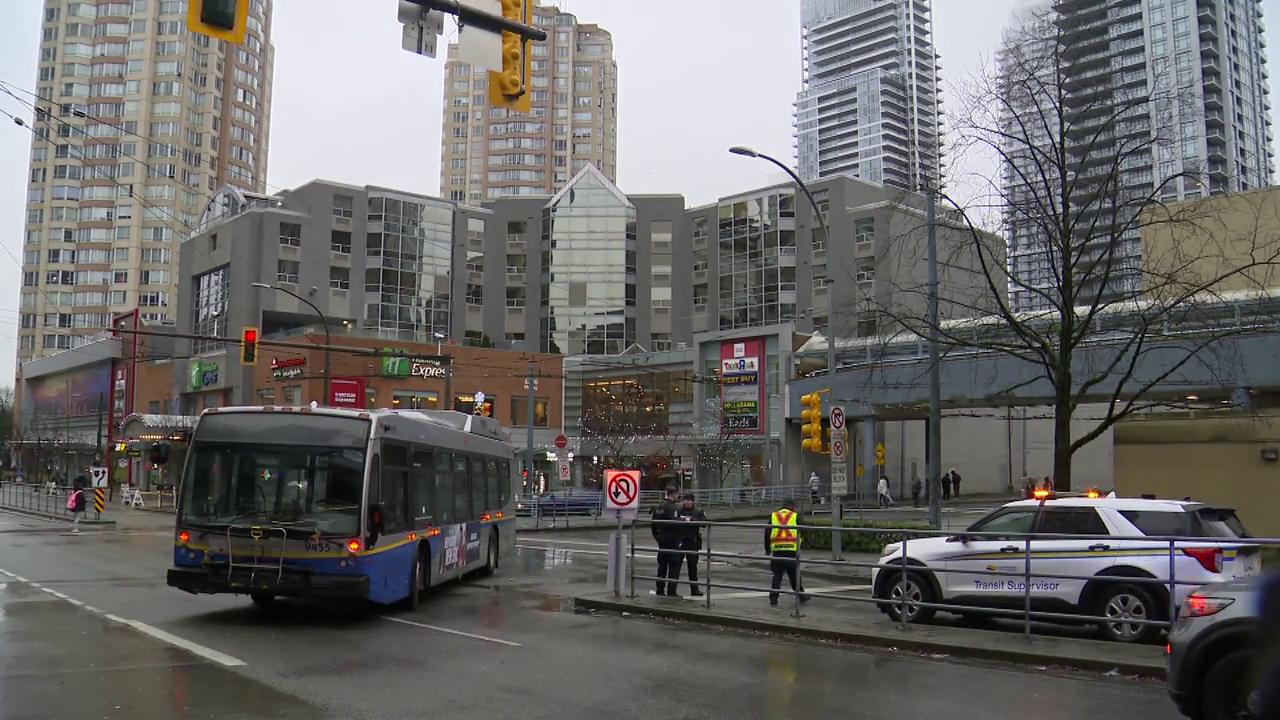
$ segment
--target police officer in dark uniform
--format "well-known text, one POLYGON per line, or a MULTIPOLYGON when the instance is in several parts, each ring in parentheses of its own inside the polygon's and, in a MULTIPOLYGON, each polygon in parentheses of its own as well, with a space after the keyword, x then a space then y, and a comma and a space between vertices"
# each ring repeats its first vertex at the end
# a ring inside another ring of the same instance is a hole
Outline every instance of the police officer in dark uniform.
MULTIPOLYGON (((658 522, 651 524, 651 531, 659 549, 657 555, 656 592, 658 596, 678 597, 677 590, 677 581, 681 565, 681 555, 677 552, 671 552, 680 549, 681 529, 672 522, 658 522)), ((679 494, 675 485, 669 485, 666 489, 666 498, 651 512, 651 519, 657 521, 679 521, 677 502, 679 494)))
MULTIPOLYGON (((698 579, 698 563, 699 557, 696 553, 701 550, 702 546, 701 522, 708 520, 704 511, 695 506, 693 493, 684 493, 680 507, 677 511, 681 520, 690 524, 680 527, 680 549, 686 552, 681 555, 687 568, 688 579, 690 583, 690 593, 694 596, 700 596, 704 594, 697 585, 698 579)), ((679 577, 678 564, 676 577, 679 577)))

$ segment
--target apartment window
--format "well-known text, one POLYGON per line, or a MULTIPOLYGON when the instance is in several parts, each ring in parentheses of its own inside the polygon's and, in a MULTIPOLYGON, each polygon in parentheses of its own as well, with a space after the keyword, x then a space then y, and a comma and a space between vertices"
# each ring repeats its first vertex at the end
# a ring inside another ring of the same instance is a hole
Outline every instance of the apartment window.
POLYGON ((343 267, 331 267, 330 272, 330 287, 333 289, 348 290, 350 286, 350 269, 343 267))
MULTIPOLYGON (((512 396, 512 406, 511 427, 526 427, 528 422, 529 399, 525 396, 512 396)), ((546 398, 535 398, 533 402, 533 411, 534 427, 544 428, 549 427, 550 421, 549 414, 550 400, 546 398)))
POLYGON ((874 218, 857 218, 854 224, 854 234, 856 243, 872 242, 875 234, 875 223, 874 218))
POLYGON ((299 280, 300 262, 293 260, 278 260, 277 268, 277 281, 285 283, 298 284, 299 280))
POLYGON ((331 233, 331 251, 339 253, 347 254, 351 253, 352 240, 351 231, 333 230, 331 233))
POLYGON ((353 217, 353 207, 354 197, 345 195, 335 195, 333 211, 334 216, 349 219, 353 217))
POLYGON ((300 247, 301 233, 301 225, 296 223, 284 223, 280 223, 279 244, 283 246, 296 247, 300 247))

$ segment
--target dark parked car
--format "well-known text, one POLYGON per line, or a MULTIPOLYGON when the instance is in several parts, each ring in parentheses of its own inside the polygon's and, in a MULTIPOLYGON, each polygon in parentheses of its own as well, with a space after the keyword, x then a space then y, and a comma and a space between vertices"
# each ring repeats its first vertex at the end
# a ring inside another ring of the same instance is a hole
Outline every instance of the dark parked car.
POLYGON ((530 516, 545 517, 575 515, 600 515, 603 499, 602 493, 596 490, 576 489, 563 489, 542 495, 526 496, 517 500, 516 511, 518 516, 530 516))
POLYGON ((1167 690, 1182 714, 1196 720, 1245 720, 1262 718, 1260 707, 1260 669, 1262 620, 1259 614, 1264 577, 1245 579, 1200 587, 1187 597, 1169 634, 1167 665, 1167 690))

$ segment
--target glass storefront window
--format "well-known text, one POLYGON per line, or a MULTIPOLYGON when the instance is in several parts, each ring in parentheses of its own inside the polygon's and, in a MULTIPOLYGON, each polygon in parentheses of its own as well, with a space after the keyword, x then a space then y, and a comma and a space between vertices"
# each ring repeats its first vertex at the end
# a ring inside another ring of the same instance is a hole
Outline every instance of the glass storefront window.
MULTIPOLYGON (((526 427, 528 422, 528 397, 514 396, 512 400, 512 414, 510 426, 515 427, 526 427)), ((544 428, 549 426, 550 421, 549 414, 550 399, 545 398, 534 398, 533 410, 534 427, 544 428)))
POLYGON ((439 410, 439 393, 428 391, 408 391, 394 390, 392 398, 392 409, 405 410, 439 410))

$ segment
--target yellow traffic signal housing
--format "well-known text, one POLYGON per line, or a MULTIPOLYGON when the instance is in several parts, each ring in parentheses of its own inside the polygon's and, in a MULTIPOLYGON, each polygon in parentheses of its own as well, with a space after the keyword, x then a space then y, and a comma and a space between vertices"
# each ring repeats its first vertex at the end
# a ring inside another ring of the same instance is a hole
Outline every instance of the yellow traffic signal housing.
POLYGON ((256 365, 257 361, 258 351, 259 333, 257 328, 244 328, 242 333, 241 354, 241 363, 244 365, 256 365))
POLYGON ((801 413, 802 425, 801 430, 803 450, 819 453, 824 452, 823 441, 823 416, 821 395, 817 393, 812 393, 802 396, 801 403, 804 408, 801 413))
MULTIPOLYGON (((489 73, 489 101, 491 106, 506 108, 510 111, 531 114, 531 94, 528 88, 531 69, 531 56, 527 42, 515 33, 502 32, 502 71, 489 73)), ((501 0, 502 14, 506 19, 526 25, 531 25, 533 0, 501 0)))
POLYGON ((244 44, 246 36, 250 0, 188 0, 188 18, 187 27, 189 31, 238 45, 244 44))

